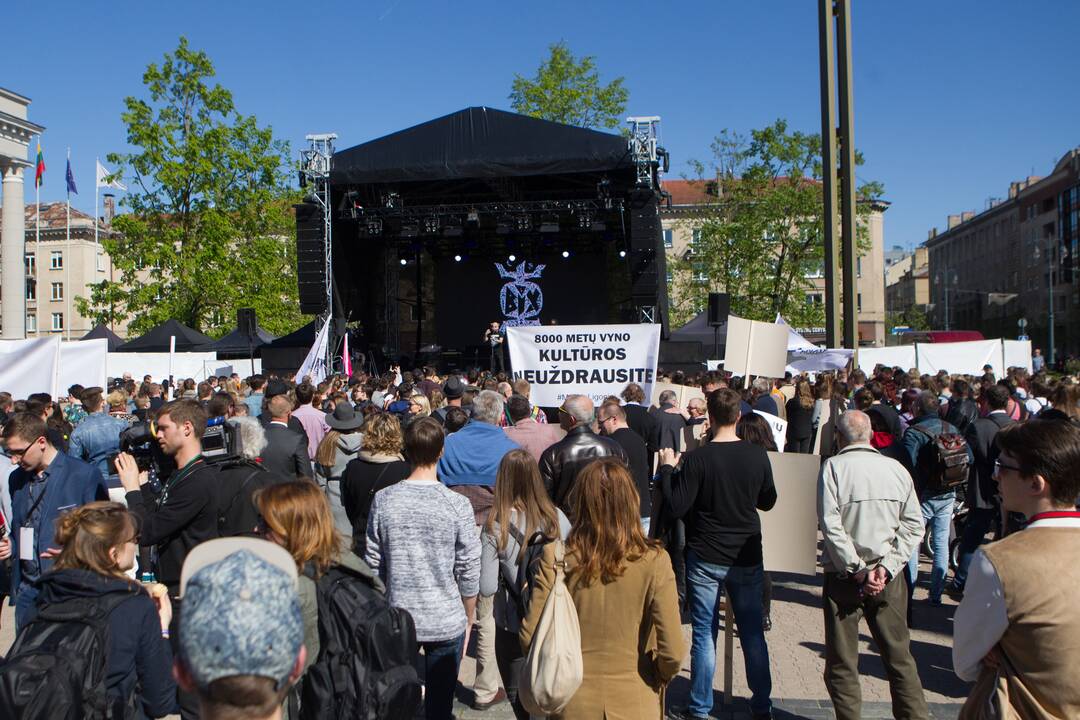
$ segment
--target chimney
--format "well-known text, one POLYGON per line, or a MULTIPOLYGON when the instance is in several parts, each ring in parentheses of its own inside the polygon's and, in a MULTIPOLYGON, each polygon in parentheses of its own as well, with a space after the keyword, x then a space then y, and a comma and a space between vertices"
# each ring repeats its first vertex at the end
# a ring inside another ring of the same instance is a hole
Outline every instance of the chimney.
POLYGON ((937 228, 936 227, 932 228, 928 231, 928 238, 926 239, 930 240, 934 239, 937 235, 937 228))
POLYGON ((1018 194, 1020 187, 1019 188, 1020 183, 1015 181, 1010 183, 1008 198, 1011 199, 1015 198, 1018 194))
POLYGON ((103 195, 104 205, 104 215, 103 219, 105 227, 111 227, 111 225, 115 215, 115 195, 111 193, 106 193, 103 195))
POLYGON ((961 218, 961 222, 966 222, 972 219, 975 215, 974 211, 963 211, 961 218))
POLYGON ((949 215, 947 219, 947 229, 951 230, 952 229, 957 226, 961 223, 961 215, 949 215))

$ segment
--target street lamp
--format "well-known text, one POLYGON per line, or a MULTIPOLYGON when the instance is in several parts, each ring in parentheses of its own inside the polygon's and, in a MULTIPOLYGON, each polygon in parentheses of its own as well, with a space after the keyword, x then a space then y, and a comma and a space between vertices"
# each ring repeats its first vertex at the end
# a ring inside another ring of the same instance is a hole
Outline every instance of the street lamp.
MULTIPOLYGON (((1048 362, 1051 367, 1055 362, 1055 308, 1053 254, 1052 249, 1053 238, 1046 236, 1047 250, 1046 254, 1049 301, 1049 309, 1048 318, 1049 326, 1048 339, 1049 349, 1048 362)), ((1032 252, 1036 262, 1040 257, 1041 253, 1040 248, 1036 245, 1032 252)), ((1059 247, 1059 255, 1064 248, 1059 247)))
POLYGON ((957 271, 953 270, 937 271, 934 276, 934 284, 943 288, 944 296, 944 322, 946 331, 950 330, 949 299, 949 280, 950 275, 954 289, 959 280, 957 271))

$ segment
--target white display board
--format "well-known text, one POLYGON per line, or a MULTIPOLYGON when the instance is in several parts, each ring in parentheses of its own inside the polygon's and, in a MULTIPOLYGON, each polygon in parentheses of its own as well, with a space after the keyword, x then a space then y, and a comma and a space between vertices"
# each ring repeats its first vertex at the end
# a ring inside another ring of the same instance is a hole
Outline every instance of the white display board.
POLYGON ((859 348, 857 355, 857 367, 869 375, 878 364, 891 368, 898 367, 906 371, 916 367, 916 353, 914 344, 888 347, 876 348, 859 348))
POLYGON ((729 315, 724 370, 738 376, 762 376, 772 378, 783 377, 785 372, 789 334, 789 328, 785 325, 755 321, 729 315))
POLYGON ((22 399, 33 393, 46 392, 54 398, 58 396, 58 378, 60 358, 60 339, 58 335, 49 337, 20 340, 0 340, 0 391, 9 392, 15 399, 22 399))
POLYGON ((107 369, 108 339, 92 339, 78 341, 64 342, 60 343, 60 356, 58 384, 58 391, 61 396, 66 396, 69 387, 76 384, 86 387, 106 387, 107 369))
POLYGON ((170 365, 170 352, 154 352, 152 353, 107 353, 107 377, 120 377, 127 373, 140 380, 144 375, 149 374, 157 381, 170 377, 170 367, 174 378, 191 378, 202 381, 207 375, 207 365, 216 366, 222 364, 218 362, 216 352, 198 352, 176 353, 172 355, 172 360, 170 365))

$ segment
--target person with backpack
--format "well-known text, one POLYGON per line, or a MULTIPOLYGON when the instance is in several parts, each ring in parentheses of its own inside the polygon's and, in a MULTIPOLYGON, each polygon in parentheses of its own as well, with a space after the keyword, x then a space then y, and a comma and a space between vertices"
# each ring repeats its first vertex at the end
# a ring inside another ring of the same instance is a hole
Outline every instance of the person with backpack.
MULTIPOLYGON (((638 491, 624 462, 610 457, 594 460, 582 469, 567 500, 575 523, 568 536, 562 561, 558 559, 564 543, 545 544, 519 635, 522 648, 530 651, 535 635, 543 629, 540 622, 557 577, 564 576, 566 588, 572 598, 580 628, 580 656, 583 672, 581 684, 567 704, 550 717, 568 720, 610 717, 663 717, 662 691, 681 668, 687 650, 681 628, 675 579, 670 560, 660 541, 647 539, 640 523, 638 491)), ((555 658, 540 658, 544 664, 555 658)))
POLYGON ((364 422, 364 415, 357 412, 351 404, 344 402, 337 404, 333 412, 327 415, 326 422, 330 429, 317 448, 314 466, 317 481, 323 488, 331 507, 336 528, 342 534, 348 536, 352 535, 352 525, 342 501, 341 483, 347 466, 360 452, 362 439, 360 429, 364 422))
MULTIPOLYGON (((954 426, 939 416, 940 403, 936 393, 923 390, 913 404, 915 416, 904 434, 902 442, 910 457, 914 470, 915 487, 920 500, 921 510, 932 537, 933 563, 929 593, 930 606, 940 606, 949 564, 950 527, 957 489, 966 482, 973 455, 967 442, 954 426)), ((909 584, 909 608, 918 576, 919 550, 917 546, 910 560, 907 572, 909 584)))
POLYGON ((138 523, 120 502, 90 502, 59 517, 54 538, 62 548, 51 569, 40 580, 36 616, 23 629, 0 668, 0 718, 127 718, 162 717, 177 711, 168 628, 173 614, 167 593, 152 597, 147 588, 129 579, 125 573, 133 568, 138 544, 138 523))
POLYGON ((235 429, 239 436, 240 454, 215 465, 218 472, 218 481, 215 486, 217 515, 218 535, 224 537, 254 535, 260 519, 252 497, 258 490, 281 481, 278 477, 262 466, 258 460, 267 443, 265 431, 256 417, 230 417, 226 422, 235 429))
POLYGON ((527 720, 529 715, 518 698, 518 679, 524 658, 518 638, 522 618, 525 614, 531 585, 539 557, 546 543, 556 538, 565 539, 570 529, 569 520, 551 501, 544 488, 536 459, 527 450, 517 449, 506 454, 500 463, 497 474, 493 504, 481 535, 481 560, 480 593, 482 597, 494 597, 495 643, 496 661, 507 697, 518 720, 527 720))
POLYGON ((374 494, 367 526, 365 561, 387 584, 390 605, 407 610, 415 623, 418 646, 424 649, 425 717, 429 720, 449 720, 452 716, 453 699, 461 657, 468 640, 468 630, 474 620, 479 583, 481 552, 479 534, 470 500, 447 487, 438 480, 436 468, 443 451, 444 435, 438 420, 423 417, 405 428, 404 453, 413 470, 407 478, 374 494))
MULTIPOLYGON (((378 670, 373 664, 391 657, 392 647, 382 647, 368 657, 358 656, 349 637, 342 634, 342 630, 353 630, 385 641, 385 633, 372 632, 373 615, 357 608, 368 607, 388 608, 383 583, 363 560, 346 547, 341 534, 336 530, 328 501, 319 487, 310 481, 299 480, 270 486, 256 493, 256 504, 262 520, 261 532, 265 538, 286 549, 296 562, 299 575, 298 588, 307 656, 294 701, 287 708, 286 716, 293 719, 325 717, 326 708, 332 708, 336 717, 369 717, 356 708, 377 705, 378 701, 360 679, 339 687, 329 681, 336 675, 335 662, 353 668, 353 661, 342 662, 344 652, 371 673, 378 670), (337 613, 333 596, 335 586, 341 579, 349 584, 349 592, 359 593, 361 605, 352 605, 342 620, 337 613), (307 674, 315 663, 320 663, 309 684, 307 674), (323 637, 330 643, 325 654, 321 643, 323 637), (357 703, 347 713, 348 703, 357 703)), ((400 664, 411 668, 415 653, 415 634, 407 631, 404 643, 409 649, 399 655, 400 664)), ((414 693, 413 711, 419 705, 419 681, 413 674, 411 686, 393 689, 390 693, 414 693)))

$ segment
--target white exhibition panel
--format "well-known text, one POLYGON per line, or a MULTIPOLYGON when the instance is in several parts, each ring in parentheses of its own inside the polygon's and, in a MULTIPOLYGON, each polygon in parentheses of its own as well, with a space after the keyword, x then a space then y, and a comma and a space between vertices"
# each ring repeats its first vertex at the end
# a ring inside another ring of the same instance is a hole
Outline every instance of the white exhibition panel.
POLYGON ((872 373, 875 367, 880 364, 890 368, 899 367, 905 370, 916 367, 916 354, 914 344, 888 347, 876 348, 859 348, 857 355, 857 366, 867 374, 872 373))
POLYGON ((68 388, 76 384, 86 387, 105 387, 107 374, 108 339, 98 339, 64 342, 60 343, 60 355, 58 387, 60 395, 67 395, 68 388))
POLYGON ((992 365, 995 377, 1002 377, 1004 373, 1003 359, 1000 340, 984 340, 978 341, 943 343, 918 343, 916 363, 920 373, 934 375, 942 369, 951 374, 981 375, 986 364, 992 365))
MULTIPOLYGON (((157 382, 170 376, 170 352, 153 352, 151 353, 108 353, 107 362, 107 373, 109 377, 120 377, 125 373, 129 373, 135 378, 140 379, 148 373, 157 382)), ((216 352, 189 352, 172 354, 171 373, 174 378, 190 378, 201 380, 207 377, 207 367, 217 367, 224 364, 218 361, 216 352)))
POLYGON ((58 335, 50 337, 20 340, 0 340, 0 391, 6 391, 16 398, 25 398, 32 393, 45 392, 56 398, 58 394, 58 375, 60 359, 60 339, 58 335))
POLYGON ((1006 369, 1012 367, 1019 367, 1026 368, 1029 373, 1033 372, 1032 363, 1032 346, 1030 340, 1003 340, 1003 345, 1004 365, 1006 369))

